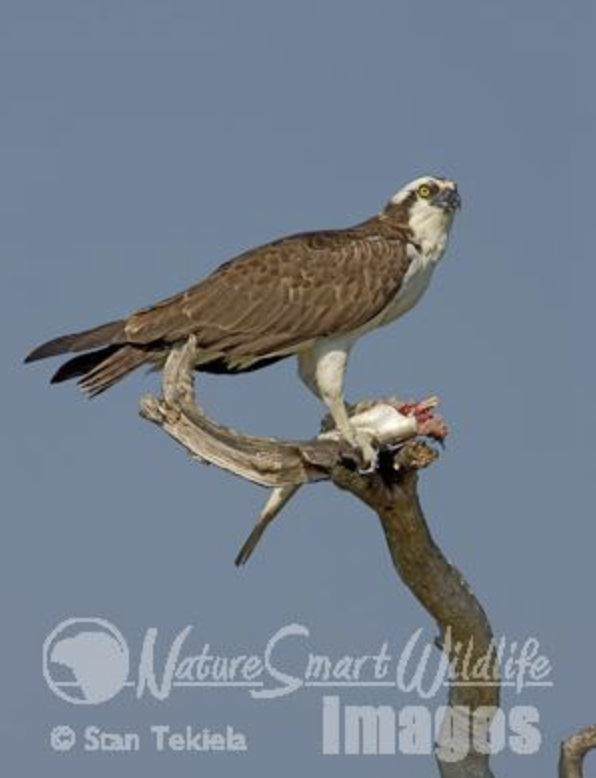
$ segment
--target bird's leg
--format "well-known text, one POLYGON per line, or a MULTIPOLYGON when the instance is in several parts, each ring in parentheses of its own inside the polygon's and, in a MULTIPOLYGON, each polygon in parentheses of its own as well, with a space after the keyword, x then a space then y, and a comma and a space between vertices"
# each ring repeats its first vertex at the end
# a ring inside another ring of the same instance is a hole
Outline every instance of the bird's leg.
POLYGON ((362 458, 363 467, 361 471, 362 473, 375 471, 378 458, 378 453, 373 444, 373 436, 368 432, 364 430, 355 428, 348 416, 344 401, 342 396, 338 397, 322 397, 326 404, 338 430, 343 438, 354 448, 358 450, 362 458))
POLYGON ((355 428, 350 421, 343 397, 343 384, 349 355, 350 343, 346 341, 326 341, 315 345, 309 352, 299 355, 299 374, 306 385, 325 403, 338 430, 344 439, 360 452, 366 470, 374 469, 377 459, 377 453, 373 445, 373 438, 369 433, 355 428))

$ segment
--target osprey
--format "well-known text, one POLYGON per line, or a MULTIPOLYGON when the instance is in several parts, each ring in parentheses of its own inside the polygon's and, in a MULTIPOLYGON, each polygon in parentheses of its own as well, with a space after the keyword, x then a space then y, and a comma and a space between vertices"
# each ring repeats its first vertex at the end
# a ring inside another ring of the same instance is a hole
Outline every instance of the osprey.
POLYGON ((350 349, 360 337, 401 317, 417 303, 428 286, 434 270, 445 251, 454 215, 461 203, 455 182, 427 175, 406 185, 392 197, 380 214, 349 228, 296 234, 247 251, 223 265, 191 288, 121 319, 88 330, 56 338, 34 349, 24 361, 29 362, 70 352, 83 352, 63 364, 51 379, 53 384, 76 378, 82 390, 92 396, 102 393, 142 364, 162 368, 172 346, 194 334, 198 345, 197 371, 232 374, 259 369, 295 354, 301 380, 325 403, 342 435, 370 462, 374 454, 371 442, 351 426, 343 400, 343 385, 350 349))

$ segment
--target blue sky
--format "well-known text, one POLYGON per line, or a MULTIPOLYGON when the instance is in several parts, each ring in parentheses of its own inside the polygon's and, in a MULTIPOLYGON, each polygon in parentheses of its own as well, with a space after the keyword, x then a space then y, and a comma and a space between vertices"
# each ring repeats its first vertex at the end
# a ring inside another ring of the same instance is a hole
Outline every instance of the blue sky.
MULTIPOLYGON (((2 757, 11 768, 76 775, 129 774, 128 756, 53 755, 47 733, 56 724, 139 728, 151 723, 234 724, 250 732, 251 750, 241 757, 244 773, 360 775, 362 760, 320 756, 321 696, 310 694, 260 706, 240 692, 181 695, 160 706, 119 698, 91 712, 68 706, 49 692, 38 669, 46 633, 69 616, 99 616, 116 623, 135 649, 151 625, 170 637, 188 624, 230 653, 257 647, 285 623, 308 624, 315 648, 349 654, 367 651, 387 639, 399 647, 419 627, 434 635, 428 616, 394 576, 376 519, 354 500, 324 484, 302 491, 245 570, 231 564, 265 496, 261 490, 214 470, 199 467, 137 415, 139 395, 158 388, 157 377, 138 375, 91 403, 70 387, 49 388, 50 366, 22 367, 25 352, 48 337, 102 323, 183 288, 241 250, 292 231, 348 225, 378 211, 402 183, 427 171, 457 179, 464 201, 447 254, 422 304, 405 319, 359 343, 351 360, 346 389, 350 399, 393 393, 414 397, 438 393, 453 433, 441 462, 422 477, 421 493, 432 530, 448 555, 465 573, 489 613, 495 632, 517 641, 536 636, 554 665, 554 688, 525 694, 524 702, 539 707, 544 744, 535 757, 500 756, 500 772, 539 776, 553 770, 560 737, 594 718, 593 544, 594 314, 593 195, 596 105, 593 99, 593 4, 542 2, 480 4, 467 0, 332 2, 219 1, 39 2, 5 0, 0 11, 0 273, 4 418, 1 440, 3 540, 0 555, 5 674, 0 731, 2 757)), ((298 382, 291 361, 244 378, 201 378, 198 391, 212 416, 252 432, 293 436, 315 433, 322 410, 298 382)), ((235 756, 165 756, 171 776, 206 767, 212 776, 230 775, 235 756)), ((426 776, 433 767, 425 757, 378 758, 366 765, 374 775, 426 776)), ((160 776, 164 765, 148 750, 134 756, 135 771, 160 776)), ((388 698, 354 693, 346 702, 378 704, 388 698)))

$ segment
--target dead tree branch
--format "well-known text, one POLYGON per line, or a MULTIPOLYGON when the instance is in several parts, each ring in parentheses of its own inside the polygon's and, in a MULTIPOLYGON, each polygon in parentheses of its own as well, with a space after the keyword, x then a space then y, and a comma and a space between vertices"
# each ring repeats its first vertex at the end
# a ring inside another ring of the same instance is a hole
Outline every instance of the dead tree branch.
MULTIPOLYGON (((403 448, 396 458, 400 468, 392 478, 385 478, 382 473, 365 479, 339 465, 332 471, 332 480, 339 487, 347 490, 362 500, 378 514, 395 568, 399 576, 436 622, 440 631, 439 645, 447 654, 454 672, 449 694, 449 705, 455 712, 461 708, 462 715, 445 723, 439 741, 437 754, 441 775, 445 778, 492 778, 488 755, 472 747, 470 738, 473 714, 481 708, 496 709, 499 704, 499 683, 490 624, 477 599, 457 568, 449 563, 433 539, 423 514, 417 492, 418 470, 436 458, 424 443, 417 442, 403 448), (467 667, 474 667, 478 662, 485 661, 491 683, 484 682, 484 678, 474 686, 464 667, 460 667, 456 657, 457 644, 471 657, 467 667)), ((488 730, 492 716, 478 720, 476 738, 488 743, 488 730)))
POLYGON ((583 765, 584 759, 588 752, 596 748, 596 725, 591 725, 571 736, 561 744, 559 764, 559 778, 583 778, 583 765))
MULTIPOLYGON (((159 426, 199 461, 217 466, 257 484, 273 489, 254 530, 237 558, 238 564, 246 561, 265 529, 302 485, 325 479, 363 501, 378 515, 397 574, 439 626, 437 643, 451 666, 449 708, 456 713, 444 721, 435 752, 442 778, 494 778, 489 763, 489 726, 500 699, 500 682, 491 626, 477 598, 457 568, 448 561, 432 537, 418 498, 418 471, 435 462, 439 453, 421 437, 443 438, 447 431, 440 418, 433 414, 434 401, 406 406, 393 398, 360 404, 352 409, 351 419, 372 433, 381 451, 377 469, 371 474, 359 471, 357 454, 331 429, 311 441, 289 441, 245 435, 209 420, 195 401, 193 366, 196 345, 192 340, 172 351, 164 370, 163 397, 145 396, 141 403, 141 415, 159 426), (469 676, 469 667, 484 667, 483 678, 469 676), (464 667, 461 656, 469 657, 464 667)), ((560 778, 581 778, 581 764, 586 751, 596 744, 596 727, 567 740, 561 749, 560 778)))

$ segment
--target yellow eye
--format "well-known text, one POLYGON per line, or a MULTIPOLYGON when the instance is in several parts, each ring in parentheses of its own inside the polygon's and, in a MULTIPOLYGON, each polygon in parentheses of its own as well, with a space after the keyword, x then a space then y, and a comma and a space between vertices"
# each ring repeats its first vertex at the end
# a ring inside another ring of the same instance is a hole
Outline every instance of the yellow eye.
POLYGON ((430 187, 428 185, 424 184, 420 186, 419 187, 417 191, 418 195, 418 196, 425 199, 429 197, 431 193, 430 187))

